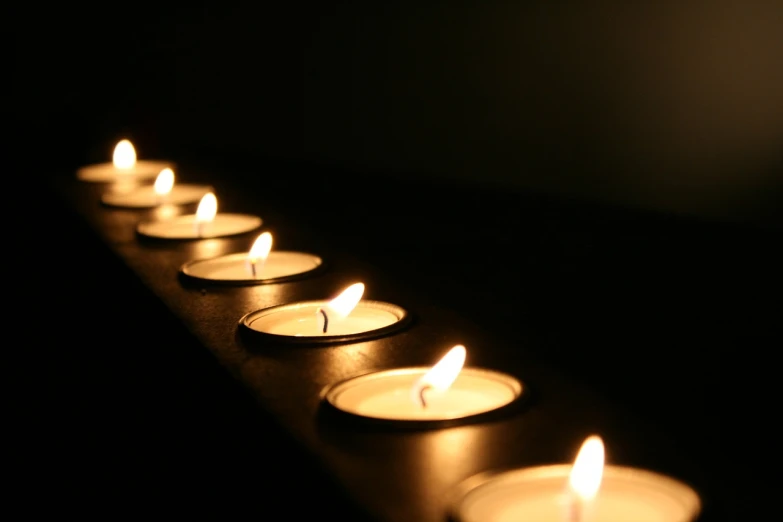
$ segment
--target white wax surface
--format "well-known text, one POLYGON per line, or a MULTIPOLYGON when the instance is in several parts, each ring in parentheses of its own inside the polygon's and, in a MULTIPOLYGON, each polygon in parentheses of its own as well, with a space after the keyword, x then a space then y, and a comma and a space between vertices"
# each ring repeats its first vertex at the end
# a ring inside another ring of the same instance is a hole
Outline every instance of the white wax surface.
POLYGON ((129 191, 107 192, 102 197, 102 202, 107 205, 118 207, 133 208, 151 208, 163 204, 180 205, 198 202, 204 195, 213 189, 207 185, 178 184, 174 185, 170 193, 164 196, 159 196, 155 193, 154 186, 145 186, 136 188, 129 191))
POLYGON ((511 403, 520 395, 521 389, 519 382, 507 375, 489 371, 464 368, 449 389, 444 391, 425 390, 426 408, 411 399, 411 391, 417 380, 427 372, 427 368, 409 370, 405 369, 379 372, 358 378, 339 389, 330 400, 334 406, 344 411, 367 417, 395 420, 445 420, 462 418, 494 410, 511 403))
MULTIPOLYGON (((568 520, 566 515, 569 502, 567 482, 572 465, 557 465, 523 469, 501 474, 467 493, 457 505, 457 517, 460 522, 563 522, 568 520)), ((600 489, 595 499, 585 506, 583 522, 692 522, 700 513, 700 502, 697 494, 687 485, 666 476, 643 470, 606 465, 600 489)))
POLYGON ((77 178, 83 181, 94 182, 114 182, 129 179, 139 180, 142 179, 155 179, 162 169, 174 167, 171 163, 160 161, 138 160, 133 167, 125 169, 116 168, 112 162, 85 166, 77 170, 77 178))
POLYGON ((166 239, 189 239, 210 238, 234 235, 254 230, 261 226, 262 220, 256 216, 241 214, 218 213, 212 222, 203 223, 202 234, 198 235, 196 229, 196 218, 195 214, 180 216, 168 220, 143 222, 139 224, 137 229, 140 234, 151 237, 166 239))
POLYGON ((286 307, 268 314, 262 314, 253 319, 248 326, 256 331, 285 336, 319 336, 323 337, 356 334, 378 329, 391 325, 399 321, 400 317, 389 311, 373 306, 361 301, 347 317, 343 319, 333 316, 329 317, 328 332, 324 334, 318 320, 316 312, 319 307, 325 307, 329 301, 324 301, 319 303, 308 303, 302 306, 286 307))
MULTIPOLYGON (((210 259, 200 260, 189 263, 182 268, 185 274, 203 279, 219 281, 254 281, 253 276, 247 261, 249 253, 237 253, 210 259)), ((299 252, 279 251, 271 251, 263 265, 258 264, 255 280, 274 279, 291 276, 311 271, 319 267, 322 263, 321 258, 311 254, 299 252)))

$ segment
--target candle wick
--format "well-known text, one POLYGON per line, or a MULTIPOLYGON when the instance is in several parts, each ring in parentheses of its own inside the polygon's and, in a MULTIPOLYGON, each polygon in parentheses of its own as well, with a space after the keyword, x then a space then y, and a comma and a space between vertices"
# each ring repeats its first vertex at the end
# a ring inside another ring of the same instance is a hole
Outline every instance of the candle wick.
POLYGON ((570 503, 569 516, 569 522, 582 522, 582 508, 580 500, 574 497, 570 503))
POLYGON ((252 262, 251 263, 251 270, 253 279, 257 279, 256 262, 254 261, 252 262))
POLYGON ((420 388, 419 393, 419 397, 422 407, 426 409, 427 405, 424 395, 425 391, 426 391, 432 388, 433 387, 429 385, 425 385, 420 388))
POLYGON ((316 313, 320 313, 323 316, 324 322, 322 333, 326 334, 327 332, 329 319, 324 309, 323 308, 319 308, 316 313))

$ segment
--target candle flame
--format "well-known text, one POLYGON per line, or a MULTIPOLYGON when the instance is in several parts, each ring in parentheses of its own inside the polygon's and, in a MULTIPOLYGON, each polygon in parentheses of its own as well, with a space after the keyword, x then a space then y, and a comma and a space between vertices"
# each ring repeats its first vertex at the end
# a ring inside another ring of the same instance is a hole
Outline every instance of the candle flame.
POLYGON ((266 260, 271 250, 273 239, 271 233, 267 232, 264 232, 257 237, 250 250, 248 256, 248 262, 253 263, 262 262, 266 260))
POLYGON ((119 141, 116 145, 113 152, 113 165, 119 169, 130 169, 136 164, 136 152, 131 142, 126 139, 119 141))
POLYGON ((605 456, 604 445, 602 439, 598 436, 594 435, 589 437, 584 441, 576 458, 569 477, 569 485, 571 490, 583 501, 587 501, 593 499, 596 495, 599 489, 602 479, 605 456))
POLYGON ((210 222, 214 219, 217 212, 217 201, 214 193, 210 192, 202 196, 196 212, 196 223, 205 223, 210 222))
POLYGON ((445 391, 451 386, 458 376, 464 364, 466 357, 466 348, 462 345, 457 345, 452 348, 429 370, 416 382, 411 390, 411 397, 413 401, 418 403, 420 401, 421 393, 424 388, 430 388, 441 392, 445 391))
POLYGON ((343 318, 347 317, 360 301, 363 295, 366 286, 362 283, 355 283, 346 288, 343 292, 333 299, 327 304, 328 309, 336 313, 339 317, 343 318))
POLYGON ((159 196, 164 196, 170 193, 174 184, 174 174, 171 168, 164 168, 158 175, 154 184, 154 193, 159 196))

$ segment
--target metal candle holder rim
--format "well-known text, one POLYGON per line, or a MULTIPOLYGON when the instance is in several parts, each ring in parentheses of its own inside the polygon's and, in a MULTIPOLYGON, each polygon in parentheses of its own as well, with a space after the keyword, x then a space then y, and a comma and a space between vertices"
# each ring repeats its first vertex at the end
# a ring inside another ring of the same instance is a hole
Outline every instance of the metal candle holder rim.
POLYGON ((298 336, 274 334, 253 329, 249 324, 256 318, 282 311, 305 307, 322 306, 329 300, 321 300, 301 301, 268 307, 250 312, 241 317, 238 323, 239 331, 250 340, 265 344, 321 345, 347 343, 369 340, 387 336, 408 327, 413 319, 412 314, 402 307, 387 302, 363 299, 358 303, 357 307, 373 308, 389 312, 397 317, 397 321, 387 326, 353 334, 343 334, 316 336, 298 336))
MULTIPOLYGON (((243 256, 247 256, 247 252, 238 252, 240 253, 226 254, 209 258, 204 258, 192 260, 185 263, 180 267, 179 273, 185 280, 195 282, 199 284, 208 284, 226 286, 245 286, 269 284, 276 284, 308 278, 322 272, 327 268, 327 264, 321 256, 315 254, 304 252, 295 252, 312 256, 318 261, 318 265, 311 269, 303 272, 279 277, 259 279, 254 279, 250 278, 242 280, 225 280, 204 278, 188 273, 188 269, 200 263, 212 261, 222 258, 226 258, 243 256)), ((273 251, 270 255, 275 252, 290 253, 295 251, 273 251)))
POLYGON ((348 422, 355 422, 367 426, 406 430, 423 430, 434 429, 471 424, 503 417, 511 414, 520 410, 530 402, 532 395, 530 388, 520 379, 507 373, 496 370, 478 367, 465 367, 460 371, 466 375, 489 376, 501 380, 511 388, 515 396, 510 402, 489 410, 456 418, 442 419, 391 419, 368 416, 346 411, 336 406, 335 401, 336 395, 343 391, 346 387, 360 383, 365 380, 382 377, 388 375, 411 373, 422 374, 432 368, 425 366, 417 366, 371 371, 342 380, 324 387, 321 393, 322 404, 329 412, 348 422))
MULTIPOLYGON (((101 204, 107 207, 130 210, 147 211, 153 210, 162 205, 154 205, 150 206, 144 205, 129 205, 113 201, 113 197, 110 192, 104 192, 100 197, 101 204)), ((207 184, 183 183, 179 183, 174 186, 177 187, 184 187, 196 189, 204 188, 205 192, 214 191, 214 187, 207 184)), ((177 203, 176 206, 186 207, 198 203, 198 200, 194 200, 186 203, 177 203)), ((144 183, 133 190, 147 189, 155 186, 149 183, 144 183)), ((163 204, 167 203, 164 199, 163 204)))
POLYGON ((234 216, 251 217, 257 219, 258 223, 252 228, 229 233, 226 233, 214 236, 207 236, 201 237, 197 236, 191 237, 166 237, 147 233, 142 230, 147 227, 156 224, 166 222, 172 222, 185 217, 191 216, 194 214, 186 214, 163 220, 152 220, 139 222, 136 226, 136 235, 149 241, 164 242, 176 242, 199 241, 207 239, 219 239, 244 235, 257 230, 263 225, 263 221, 260 217, 255 215, 236 212, 219 213, 223 216, 234 216))
MULTIPOLYGON (((481 472, 462 481, 450 491, 447 497, 447 521, 452 522, 465 522, 460 513, 463 501, 471 493, 492 482, 505 479, 511 481, 516 477, 524 475, 542 478, 562 478, 566 481, 574 463, 558 463, 560 464, 536 465, 481 472)), ((654 479, 656 483, 662 481, 677 487, 686 493, 694 513, 692 520, 696 520, 701 513, 702 505, 700 497, 694 488, 688 483, 676 478, 650 470, 628 466, 607 464, 604 468, 604 477, 633 477, 654 479)))
MULTIPOLYGON (((76 169, 76 178, 80 181, 88 183, 93 183, 97 185, 111 185, 123 180, 122 176, 114 178, 109 178, 95 179, 90 175, 93 171, 113 165, 113 161, 107 161, 105 162, 93 163, 81 166, 76 169)), ((164 164, 164 168, 170 168, 174 169, 178 166, 173 161, 150 159, 137 159, 135 165, 142 166, 147 166, 151 164, 157 167, 164 164)), ((128 174, 126 180, 133 180, 146 181, 154 178, 159 174, 159 170, 149 170, 149 173, 139 174, 128 174)))

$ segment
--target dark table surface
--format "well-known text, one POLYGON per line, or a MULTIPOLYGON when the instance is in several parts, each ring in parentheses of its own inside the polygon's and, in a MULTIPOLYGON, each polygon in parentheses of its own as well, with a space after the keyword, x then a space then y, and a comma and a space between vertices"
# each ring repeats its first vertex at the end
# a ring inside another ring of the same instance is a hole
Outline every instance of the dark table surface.
MULTIPOLYGON (((44 417, 63 434, 49 449, 60 472, 80 466, 91 479, 75 484, 74 509, 87 510, 91 493, 142 508, 157 499, 176 512, 199 513, 208 500, 226 509, 263 511, 275 506, 301 516, 339 514, 345 519, 443 521, 447 494, 462 480, 486 470, 571 461, 583 438, 594 432, 605 438, 609 462, 666 472, 695 486, 706 505, 702 520, 735 520, 769 508, 768 494, 780 483, 763 472, 774 462, 775 372, 769 363, 779 347, 780 256, 774 244, 780 230, 745 224, 717 223, 567 201, 541 195, 387 179, 271 163, 260 169, 193 160, 180 163, 179 180, 213 184, 222 211, 256 213, 275 237, 275 249, 308 251, 323 255, 330 269, 315 277, 290 283, 231 288, 183 285, 176 272, 188 260, 247 250, 257 234, 198 241, 146 241, 134 234, 138 220, 158 217, 157 211, 114 210, 100 205, 101 186, 77 181, 72 171, 56 173, 49 184, 58 265, 69 274, 47 298, 61 313, 42 331, 45 359, 44 417), (468 364, 500 370, 521 378, 535 396, 524 410, 496 421, 420 432, 399 432, 341 424, 322 415, 320 393, 330 383, 375 369, 429 365, 458 342, 468 347, 468 364), (415 314, 412 327, 383 339, 323 347, 263 348, 237 338, 237 320, 249 311, 291 301, 327 298, 357 279, 367 284, 366 297, 399 304, 415 314)), ((44 256, 39 270, 46 271, 52 261, 44 256)))

